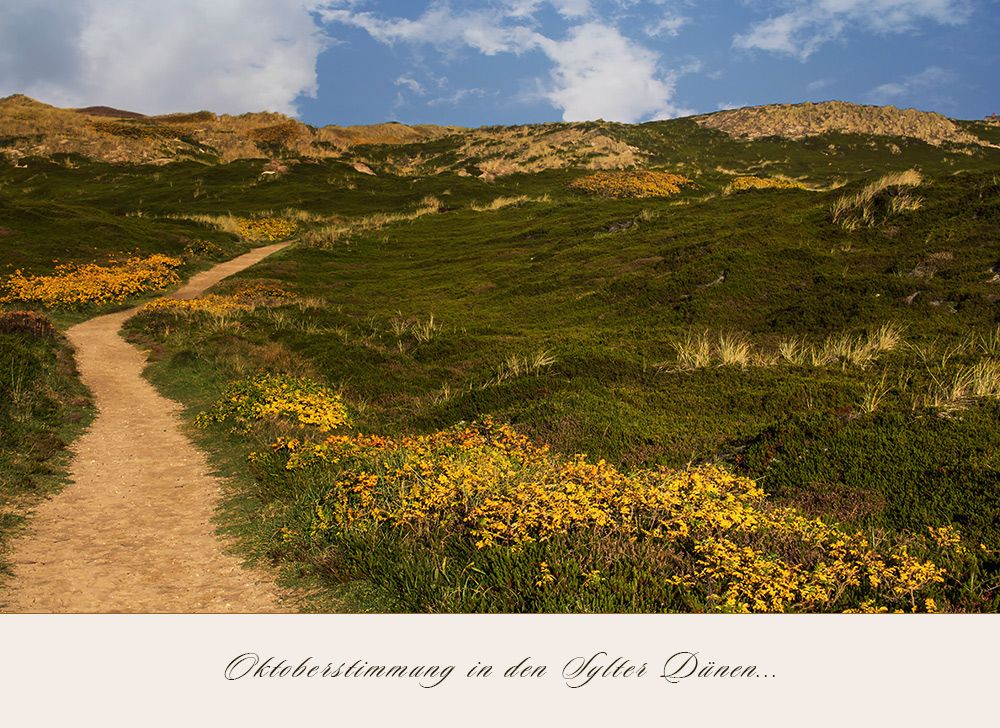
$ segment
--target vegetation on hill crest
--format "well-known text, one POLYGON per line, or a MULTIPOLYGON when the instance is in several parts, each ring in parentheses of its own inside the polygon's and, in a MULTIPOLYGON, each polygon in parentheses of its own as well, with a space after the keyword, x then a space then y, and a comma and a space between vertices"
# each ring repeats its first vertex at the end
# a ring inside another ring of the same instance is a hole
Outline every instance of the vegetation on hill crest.
MULTIPOLYGON (((0 100, 0 153, 15 162, 21 158, 73 154, 114 163, 165 163, 187 160, 209 163, 258 158, 344 159, 385 168, 394 175, 411 176, 449 172, 491 179, 499 175, 576 167, 594 169, 643 168, 656 163, 658 143, 642 144, 642 126, 675 136, 688 120, 676 120, 636 126, 603 122, 557 123, 471 129, 430 125, 409 126, 395 122, 365 126, 315 128, 274 112, 251 113, 234 116, 202 112, 151 116, 101 106, 63 110, 17 94, 0 100)), ((991 138, 935 113, 829 102, 825 103, 756 107, 691 117, 697 124, 742 139, 796 139, 834 133, 896 137, 953 147, 969 154, 982 145, 993 145, 991 138)))
POLYGON ((892 106, 879 107, 858 105, 836 101, 831 102, 772 105, 720 111, 716 113, 695 117, 703 126, 721 130, 737 138, 756 139, 773 136, 797 139, 833 132, 916 138, 938 146, 946 142, 965 144, 980 144, 979 139, 963 130, 953 121, 937 113, 910 109, 902 110, 892 106))

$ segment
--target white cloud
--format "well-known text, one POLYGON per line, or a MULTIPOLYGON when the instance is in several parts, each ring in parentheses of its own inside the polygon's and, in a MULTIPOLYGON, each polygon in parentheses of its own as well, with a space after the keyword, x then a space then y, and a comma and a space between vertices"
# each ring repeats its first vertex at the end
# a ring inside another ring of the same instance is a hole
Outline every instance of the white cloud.
POLYGON ((552 85, 544 94, 555 107, 563 109, 563 120, 583 120, 599 118, 617 121, 632 122, 649 115, 674 115, 670 102, 674 89, 675 79, 672 74, 664 76, 658 69, 658 55, 630 41, 617 30, 601 23, 591 22, 574 28, 567 40, 555 41, 545 38, 539 46, 556 65, 551 73, 552 85))
POLYGON ((550 5, 561 15, 565 18, 581 18, 590 16, 595 12, 590 0, 502 0, 502 4, 506 7, 510 16, 521 18, 532 18, 537 11, 544 5, 550 5))
POLYGON ((690 22, 690 18, 678 15, 666 15, 655 24, 649 26, 646 30, 648 35, 653 36, 667 35, 673 37, 678 36, 681 28, 690 22))
POLYGON ((549 0, 554 7, 564 18, 582 18, 592 15, 594 11, 589 0, 549 0))
POLYGON ((819 91, 836 83, 836 79, 832 78, 824 78, 815 80, 807 84, 806 89, 811 92, 819 91))
MULTIPOLYGON (((337 22, 364 29, 376 40, 388 44, 431 45, 447 56, 453 56, 468 47, 484 55, 542 53, 553 63, 548 79, 536 79, 536 98, 543 98, 561 111, 565 120, 605 119, 630 122, 645 118, 663 118, 685 112, 671 103, 677 76, 691 68, 679 72, 662 70, 657 53, 624 36, 614 24, 596 17, 593 3, 588 0, 504 0, 485 9, 456 10, 447 2, 434 2, 417 18, 392 17, 346 8, 321 10, 321 15, 326 22, 337 22), (564 37, 558 38, 538 32, 534 15, 545 5, 555 9, 570 25, 564 37)), ((658 31, 665 32, 679 28, 683 20, 666 18, 658 31)))
POLYGON ((843 30, 844 22, 832 17, 823 22, 817 19, 813 12, 806 10, 798 10, 755 24, 748 34, 737 36, 734 40, 735 47, 754 48, 797 56, 804 60, 823 44, 837 37, 843 30))
POLYGON ((920 95, 946 89, 956 81, 957 76, 952 72, 937 66, 930 66, 921 72, 907 77, 901 81, 883 84, 871 90, 865 95, 865 99, 871 103, 882 105, 903 101, 916 95, 920 95))
POLYGON ((240 113, 250 110, 271 110, 294 115, 299 96, 314 96, 317 88, 315 66, 326 40, 310 14, 317 4, 314 0, 164 0, 155 3, 138 0, 36 0, 26 9, 22 0, 0 0, 0 94, 20 92, 60 106, 112 105, 151 114, 206 109, 222 113, 240 113))
POLYGON ((485 89, 477 88, 470 89, 460 89, 456 91, 448 96, 436 98, 427 102, 427 106, 435 106, 447 104, 450 105, 456 105, 470 97, 484 98, 488 93, 485 89))
POLYGON ((928 21, 949 25, 961 24, 968 20, 970 13, 968 0, 795 0, 788 11, 754 24, 747 33, 735 36, 733 43, 738 48, 752 48, 791 55, 804 61, 824 44, 842 37, 848 28, 884 34, 911 32, 921 22, 928 21))
POLYGON ((395 85, 400 86, 404 86, 410 89, 411 91, 420 95, 424 95, 426 92, 422 84, 418 81, 407 75, 396 78, 395 85))
POLYGON ((487 10, 456 12, 446 3, 433 3, 421 16, 414 20, 406 18, 385 18, 370 12, 357 12, 347 9, 326 9, 320 11, 320 16, 327 22, 337 22, 363 29, 375 39, 386 44, 405 43, 417 44, 426 43, 446 52, 462 45, 466 45, 487 55, 494 55, 501 52, 519 52, 533 47, 535 33, 527 26, 505 24, 502 13, 487 10))

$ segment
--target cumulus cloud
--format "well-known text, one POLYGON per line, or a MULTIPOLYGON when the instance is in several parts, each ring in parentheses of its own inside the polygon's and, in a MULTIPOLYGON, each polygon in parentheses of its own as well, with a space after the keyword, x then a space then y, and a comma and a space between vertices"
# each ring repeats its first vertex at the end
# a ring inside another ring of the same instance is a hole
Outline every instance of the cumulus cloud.
POLYGON ((574 28, 566 40, 556 41, 545 38, 540 40, 540 47, 555 64, 551 73, 552 83, 544 93, 554 106, 563 109, 563 120, 601 119, 631 122, 648 115, 674 115, 670 102, 674 92, 674 77, 659 72, 657 54, 630 41, 617 30, 597 22, 590 22, 574 28))
POLYGON ((294 115, 300 96, 314 96, 317 88, 315 65, 327 41, 311 15, 318 3, 311 0, 179 0, 155 3, 138 0, 36 0, 27 6, 20 0, 0 0, 0 94, 22 93, 59 106, 112 105, 152 114, 204 109, 225 113, 240 113, 250 110, 271 110, 294 115))
MULTIPOLYGON (((624 35, 613 23, 601 18, 591 0, 502 0, 485 8, 456 10, 447 2, 434 2, 417 18, 393 17, 346 7, 321 9, 320 15, 327 23, 341 23, 366 30, 374 39, 387 44, 430 45, 449 57, 469 48, 484 55, 542 53, 551 64, 549 76, 536 79, 536 98, 544 99, 562 111, 564 120, 604 119, 631 122, 646 118, 664 118, 686 112, 671 103, 678 72, 660 68, 660 55, 624 35), (539 32, 535 14, 548 5, 570 25, 562 37, 539 32)), ((684 20, 670 17, 655 30, 669 34, 681 26, 684 20)))
POLYGON ((852 28, 883 34, 911 32, 921 23, 927 21, 948 25, 957 25, 968 21, 971 9, 967 0, 797 0, 785 6, 791 9, 752 25, 747 33, 735 36, 733 43, 738 48, 752 48, 786 54, 805 60, 826 43, 841 38, 847 29, 852 28))

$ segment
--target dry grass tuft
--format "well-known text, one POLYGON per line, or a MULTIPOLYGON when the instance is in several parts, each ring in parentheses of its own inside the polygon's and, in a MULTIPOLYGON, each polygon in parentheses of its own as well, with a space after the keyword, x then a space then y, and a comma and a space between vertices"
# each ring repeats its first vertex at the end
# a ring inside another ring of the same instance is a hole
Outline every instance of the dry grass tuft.
POLYGON ((350 245, 352 235, 378 230, 387 225, 412 221, 426 215, 439 213, 442 209, 442 202, 437 198, 428 196, 421 201, 416 209, 409 212, 389 213, 376 213, 372 215, 341 221, 304 232, 301 236, 301 242, 305 245, 316 248, 328 249, 338 244, 350 245))
POLYGON ((546 203, 551 202, 550 196, 546 194, 539 197, 532 197, 525 195, 520 195, 516 197, 498 197, 489 203, 482 205, 475 203, 470 204, 469 209, 479 212, 488 211, 495 211, 503 208, 512 206, 520 208, 529 203, 546 203))
POLYGON ((513 354, 506 357, 503 363, 496 368, 492 377, 479 387, 485 389, 522 376, 533 375, 537 376, 541 370, 549 367, 556 362, 556 357, 546 350, 540 350, 533 354, 513 354))
POLYGON ((774 366, 782 362, 797 366, 823 367, 840 362, 843 368, 849 365, 864 367, 876 359, 879 353, 895 349, 903 343, 903 327, 895 322, 889 322, 863 336, 848 334, 828 337, 821 345, 810 345, 802 338, 784 339, 778 342, 776 350, 766 351, 754 347, 753 342, 743 333, 723 333, 713 338, 707 330, 700 333, 687 332, 682 339, 672 342, 677 355, 676 367, 681 370, 703 368, 717 361, 717 366, 774 366))
POLYGON ((756 360, 750 341, 744 334, 720 334, 717 341, 716 352, 721 361, 720 366, 739 366, 744 370, 756 360))
POLYGON ((673 346, 677 353, 677 366, 682 369, 695 369, 710 366, 712 358, 712 344, 708 331, 698 334, 686 333, 683 339, 673 342, 673 346))
POLYGON ((918 170, 912 169, 908 171, 886 175, 864 187, 858 194, 844 196, 838 199, 831 208, 831 219, 845 229, 851 231, 864 227, 873 227, 903 213, 919 209, 922 203, 922 199, 912 193, 911 188, 922 185, 922 178, 918 170))

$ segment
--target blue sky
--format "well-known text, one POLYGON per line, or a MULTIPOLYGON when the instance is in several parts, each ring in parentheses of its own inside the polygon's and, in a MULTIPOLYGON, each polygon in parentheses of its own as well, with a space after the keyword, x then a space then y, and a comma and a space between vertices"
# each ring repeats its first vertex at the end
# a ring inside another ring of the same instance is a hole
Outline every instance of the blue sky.
POLYGON ((222 114, 274 109, 316 126, 393 121, 471 126, 593 119, 635 122, 751 105, 836 100, 936 111, 955 118, 978 118, 1000 110, 1000 0, 468 0, 74 0, 0 0, 0 96, 20 92, 59 106, 109 105, 153 114, 208 109, 222 114))

